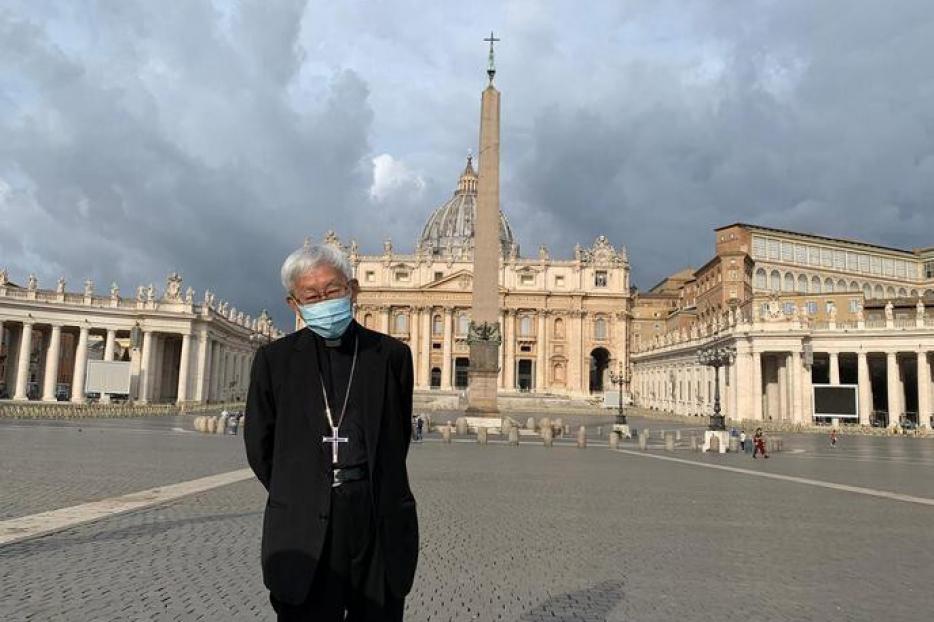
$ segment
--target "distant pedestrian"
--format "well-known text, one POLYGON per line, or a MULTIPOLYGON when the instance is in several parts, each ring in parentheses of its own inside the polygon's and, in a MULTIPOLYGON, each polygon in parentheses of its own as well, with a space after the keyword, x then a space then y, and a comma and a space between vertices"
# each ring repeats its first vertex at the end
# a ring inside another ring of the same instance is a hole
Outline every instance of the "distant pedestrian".
POLYGON ((836 429, 832 429, 830 436, 830 441, 831 447, 835 447, 837 442, 837 433, 836 429))
POLYGON ((757 454, 761 453, 766 460, 769 457, 766 451, 765 438, 761 428, 757 428, 754 434, 753 440, 754 444, 753 458, 757 459, 757 454))
POLYGON ((416 422, 416 441, 422 441, 423 435, 424 424, 424 420, 420 415, 416 422))
POLYGON ((741 449, 744 453, 746 450, 746 444, 747 436, 745 432, 745 430, 741 430, 739 437, 739 441, 741 449))

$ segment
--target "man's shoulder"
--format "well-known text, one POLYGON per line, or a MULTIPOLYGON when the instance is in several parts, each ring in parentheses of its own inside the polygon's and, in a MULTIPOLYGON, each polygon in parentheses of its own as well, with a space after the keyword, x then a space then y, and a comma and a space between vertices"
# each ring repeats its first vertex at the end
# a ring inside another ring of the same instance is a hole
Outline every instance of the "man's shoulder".
POLYGON ((378 332, 358 324, 358 329, 363 337, 379 347, 379 349, 388 354, 408 351, 408 346, 405 342, 384 333, 378 332))
POLYGON ((303 330, 298 330, 270 342, 264 345, 259 348, 267 358, 278 358, 284 355, 292 349, 301 336, 303 330))

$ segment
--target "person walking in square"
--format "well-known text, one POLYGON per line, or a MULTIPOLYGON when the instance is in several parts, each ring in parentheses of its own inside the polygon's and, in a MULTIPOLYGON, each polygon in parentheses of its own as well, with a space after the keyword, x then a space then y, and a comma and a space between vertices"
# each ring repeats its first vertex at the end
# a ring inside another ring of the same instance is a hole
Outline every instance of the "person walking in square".
POLYGON ((409 346, 354 322, 353 305, 359 288, 345 254, 333 247, 325 245, 301 248, 287 257, 280 272, 289 305, 306 327, 258 349, 253 362, 244 423, 244 438, 248 463, 268 493, 262 530, 261 559, 263 578, 279 621, 352 622, 402 621, 405 597, 411 589, 417 564, 419 541, 416 502, 409 485, 406 461, 412 430, 413 367, 409 346))
POLYGON ((836 447, 837 441, 837 432, 835 428, 831 430, 830 439, 830 443, 832 448, 836 447))
POLYGON ((419 416, 416 422, 416 440, 420 442, 422 441, 423 437, 424 421, 423 417, 419 416))
POLYGON ((740 431, 739 437, 739 441, 742 453, 746 451, 746 444, 747 436, 744 429, 740 431))
POLYGON ((760 426, 755 431, 753 439, 754 446, 753 455, 754 460, 757 458, 757 454, 761 453, 766 460, 769 457, 766 451, 765 437, 760 426))

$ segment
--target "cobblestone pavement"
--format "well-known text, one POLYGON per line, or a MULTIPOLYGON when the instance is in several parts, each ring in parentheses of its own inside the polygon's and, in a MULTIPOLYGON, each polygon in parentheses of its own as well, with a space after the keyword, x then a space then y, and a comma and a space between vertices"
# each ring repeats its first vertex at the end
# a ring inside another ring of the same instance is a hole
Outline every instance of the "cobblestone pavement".
MULTIPOLYGON (((924 620, 934 607, 934 512, 930 507, 610 452, 606 447, 577 448, 426 442, 412 446, 409 463, 421 519, 422 551, 416 582, 407 604, 407 621, 468 620, 634 620, 924 620)), ((272 620, 258 570, 259 536, 264 496, 259 484, 249 480, 155 507, 0 548, 0 620, 107 620, 272 620)), ((793 438, 805 452, 779 454, 765 463, 742 456, 703 456, 679 450, 677 456, 782 472, 790 468, 817 479, 848 478, 846 483, 890 489, 901 480, 930 479, 929 448, 914 439, 859 439, 873 443, 838 453, 804 437, 793 438), (869 482, 860 478, 876 469, 884 473, 869 482)), ((75 435, 58 435, 46 450, 81 453, 69 445, 85 442, 75 435)), ((232 442, 215 451, 234 462, 240 458, 240 443, 232 442)), ((129 432, 115 441, 137 438, 129 432)), ((163 436, 179 441, 167 428, 163 436)))

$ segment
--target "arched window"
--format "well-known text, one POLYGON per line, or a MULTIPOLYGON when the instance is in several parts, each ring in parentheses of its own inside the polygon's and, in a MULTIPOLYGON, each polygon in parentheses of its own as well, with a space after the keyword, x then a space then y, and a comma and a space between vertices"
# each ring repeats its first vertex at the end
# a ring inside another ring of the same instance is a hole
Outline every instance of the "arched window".
POLYGON ((795 287, 795 283, 793 275, 790 273, 786 273, 784 277, 784 284, 783 291, 789 292, 793 292, 795 287))
POLYGON ((824 282, 824 293, 833 293, 834 291, 834 284, 831 278, 826 278, 824 282))
POLYGON ((562 318, 556 318, 554 322, 554 339, 564 339, 565 335, 564 322, 562 318))
POLYGON ((603 318, 597 318, 594 322, 594 338, 597 340, 607 340, 607 321, 603 318))
POLYGON ((849 291, 853 292, 857 292, 861 289, 858 283, 854 281, 852 281, 849 287, 849 291))
POLYGON ((819 277, 813 276, 811 280, 811 293, 821 293, 822 290, 821 285, 821 281, 819 277))
POLYGON ((553 380, 555 384, 564 384, 565 380, 565 369, 563 363, 554 363, 553 370, 553 380))
POLYGON ((439 314, 434 314, 432 321, 432 334, 438 336, 443 335, 443 317, 439 314))
POLYGON ((847 291, 847 285, 845 281, 841 279, 837 282, 836 286, 836 290, 838 293, 847 291))
POLYGON ((878 284, 876 284, 873 291, 874 293, 874 297, 878 299, 880 299, 884 297, 884 291, 882 286, 878 284))
POLYGON ((865 299, 869 299, 873 297, 872 289, 871 284, 867 283, 863 285, 863 294, 865 299))
POLYGON ((394 327, 394 332, 397 334, 404 334, 408 332, 408 315, 405 313, 399 313, 395 316, 394 327))
POLYGON ((886 290, 886 297, 891 298, 895 297, 895 291, 893 287, 889 286, 886 290))
POLYGON ((900 288, 898 291, 898 296, 901 297, 905 297, 907 296, 907 292, 904 288, 900 288))
POLYGON ((777 270, 773 270, 770 275, 770 288, 773 292, 777 292, 781 290, 781 275, 777 270))
POLYGON ((370 313, 366 313, 364 316, 363 321, 363 325, 368 328, 373 328, 373 315, 370 313))
POLYGON ((755 288, 763 290, 767 289, 767 275, 764 269, 761 268, 756 271, 755 282, 755 288))
POLYGON ((909 295, 913 298, 917 298, 918 296, 918 291, 915 289, 911 289, 909 295))
POLYGON ((527 337, 532 335, 532 318, 528 316, 521 316, 519 322, 519 335, 522 337, 527 337))
POLYGON ((797 291, 800 293, 808 293, 808 280, 806 276, 802 274, 798 276, 797 283, 797 291))
POLYGON ((457 320, 457 326, 458 332, 456 333, 460 336, 467 336, 469 329, 469 322, 470 322, 468 314, 463 312, 458 315, 457 320))

